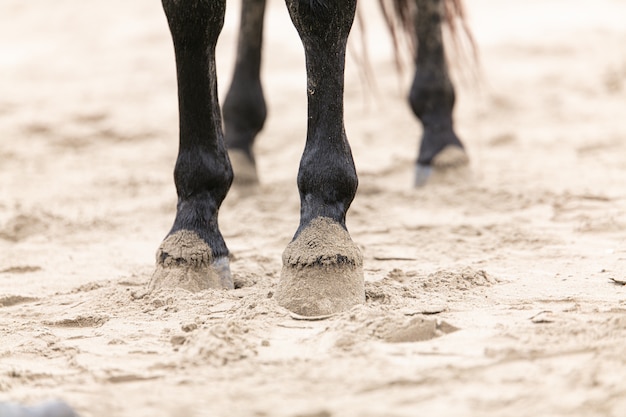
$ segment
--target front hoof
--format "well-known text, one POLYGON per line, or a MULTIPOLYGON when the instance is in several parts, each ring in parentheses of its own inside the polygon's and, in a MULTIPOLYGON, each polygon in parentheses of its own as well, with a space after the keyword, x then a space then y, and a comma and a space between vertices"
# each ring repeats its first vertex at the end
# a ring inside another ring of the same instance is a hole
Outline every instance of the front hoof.
POLYGON ((320 217, 313 220, 287 247, 283 254, 283 266, 276 298, 279 305, 297 314, 304 316, 322 316, 344 311, 355 305, 365 303, 365 297, 362 258, 360 251, 344 228, 329 218, 320 217))
POLYGON ((181 288, 193 292, 197 292, 208 289, 234 289, 233 281, 231 276, 228 257, 220 257, 216 259, 212 256, 212 251, 208 244, 195 233, 187 230, 181 230, 167 236, 157 251, 156 269, 148 286, 149 292, 162 288, 181 288))
POLYGON ((432 160, 431 164, 427 165, 417 163, 415 173, 415 187, 422 187, 428 183, 437 182, 458 182, 459 179, 464 179, 468 178, 469 170, 469 158, 466 152, 462 147, 454 145, 448 145, 439 152, 432 160))

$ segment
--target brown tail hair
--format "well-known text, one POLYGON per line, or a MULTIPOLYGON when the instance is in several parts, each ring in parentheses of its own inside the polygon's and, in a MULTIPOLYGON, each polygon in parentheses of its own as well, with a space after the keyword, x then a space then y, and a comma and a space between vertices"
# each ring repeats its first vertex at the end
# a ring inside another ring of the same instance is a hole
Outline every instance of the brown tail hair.
MULTIPOLYGON (((401 38, 404 37, 409 44, 413 56, 416 52, 416 42, 415 13, 420 13, 417 9, 416 0, 379 0, 380 7, 392 39, 397 67, 401 71, 401 38)), ((471 31, 467 23, 465 9, 462 0, 442 0, 444 4, 444 21, 451 36, 455 52, 467 58, 467 48, 469 48, 469 58, 475 64, 479 63, 476 45, 471 31)))

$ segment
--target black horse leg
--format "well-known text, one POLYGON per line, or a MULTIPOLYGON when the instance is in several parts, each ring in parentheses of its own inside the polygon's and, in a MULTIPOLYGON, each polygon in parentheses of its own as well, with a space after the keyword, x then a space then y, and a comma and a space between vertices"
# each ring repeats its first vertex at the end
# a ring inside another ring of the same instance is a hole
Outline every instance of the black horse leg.
POLYGON ((357 187, 357 177, 349 144, 346 137, 343 118, 344 69, 347 38, 354 18, 356 0, 286 0, 291 17, 304 45, 307 71, 308 118, 306 145, 299 168, 298 181, 301 203, 301 213, 300 224, 294 238, 283 253, 283 267, 280 285, 276 296, 279 304, 297 313, 305 315, 320 315, 339 312, 365 300, 361 254, 347 232, 345 221, 347 211, 355 195, 357 187))
POLYGON ((443 0, 417 0, 418 11, 415 24, 418 41, 418 46, 415 75, 409 96, 409 100, 412 110, 422 123, 423 127, 423 133, 417 161, 415 183, 417 187, 423 185, 430 175, 433 169, 444 169, 467 165, 468 161, 463 145, 454 131, 452 113, 455 101, 455 91, 449 76, 442 36, 442 23, 444 16, 444 9, 443 0))
POLYGON ((149 285, 150 290, 162 287, 181 287, 193 291, 218 287, 233 288, 228 261, 228 250, 218 227, 217 217, 219 208, 229 189, 233 175, 223 138, 220 110, 218 101, 215 60, 215 46, 223 24, 225 9, 225 0, 162 0, 173 40, 176 60, 178 87, 180 136, 178 157, 175 166, 174 177, 178 198, 176 217, 172 228, 158 250, 156 270, 149 285))
POLYGON ((266 0, 242 0, 242 6, 236 62, 232 81, 223 105, 223 111, 226 143, 234 171, 234 180, 236 185, 253 185, 258 183, 258 179, 252 147, 256 136, 263 126, 267 115, 267 111, 260 79, 261 56, 264 16, 266 0))

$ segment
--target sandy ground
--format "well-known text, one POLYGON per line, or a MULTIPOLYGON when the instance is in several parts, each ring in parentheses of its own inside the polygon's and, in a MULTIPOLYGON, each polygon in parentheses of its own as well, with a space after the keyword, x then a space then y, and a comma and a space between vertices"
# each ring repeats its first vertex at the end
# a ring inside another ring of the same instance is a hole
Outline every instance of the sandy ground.
MULTIPOLYGON (((404 102, 408 73, 398 78, 376 7, 365 12, 376 91, 365 89, 358 69, 359 41, 352 40, 347 72, 346 123, 362 185, 347 223, 364 256, 368 304, 323 321, 298 321, 271 299, 279 277, 281 254, 297 226, 299 205, 294 179, 305 133, 303 52, 281 1, 270 0, 264 80, 271 114, 257 147, 263 189, 254 196, 230 195, 220 214, 221 227, 235 258, 231 267, 241 289, 190 294, 183 291, 164 291, 136 299, 152 273, 155 251, 174 219, 175 197, 172 174, 178 140, 173 50, 159 1, 91 0, 3 0, 0 4, 0 378, 0 400, 34 404, 50 398, 63 398, 85 417, 242 416, 625 416, 626 408, 626 288, 612 280, 626 280, 626 4, 620 1, 471 0, 466 7, 481 53, 481 78, 477 83, 457 58, 454 75, 459 84, 456 123, 472 157, 472 176, 412 190, 412 167, 420 129, 404 102)), ((222 97, 230 78, 238 12, 233 1, 219 47, 222 97)))

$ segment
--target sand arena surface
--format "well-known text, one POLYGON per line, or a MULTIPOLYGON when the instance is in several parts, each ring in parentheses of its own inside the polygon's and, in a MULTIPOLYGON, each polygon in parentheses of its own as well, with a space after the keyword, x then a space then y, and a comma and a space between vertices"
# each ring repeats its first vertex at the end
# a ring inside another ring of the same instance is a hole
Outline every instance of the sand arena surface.
MULTIPOLYGON (((281 255, 297 227, 299 207, 295 178, 307 120, 302 46, 280 0, 270 0, 263 77, 271 116, 257 144, 262 190, 251 197, 232 192, 220 213, 221 228, 234 255, 231 266, 239 290, 193 293, 166 289, 138 299, 153 272, 155 251, 172 223, 176 201, 172 175, 177 145, 177 114, 173 50, 159 1, 87 0, 2 0, 0 6, 0 400, 32 404, 58 396, 86 417, 227 416, 328 417, 355 416, 626 416, 626 286, 626 256, 626 3, 617 0, 575 1, 470 0, 466 8, 481 52, 482 77, 478 85, 454 63, 458 87, 457 126, 472 159, 472 177, 417 190, 410 189, 419 128, 404 101, 409 73, 398 79, 376 7, 367 10, 370 55, 378 89, 367 93, 358 72, 359 38, 351 40, 346 89, 346 127, 360 176, 360 190, 349 214, 348 226, 363 255, 367 304, 321 322, 295 320, 273 300, 281 268, 281 255)), ((229 84, 238 15, 236 1, 231 3, 218 51, 221 96, 229 84)))

